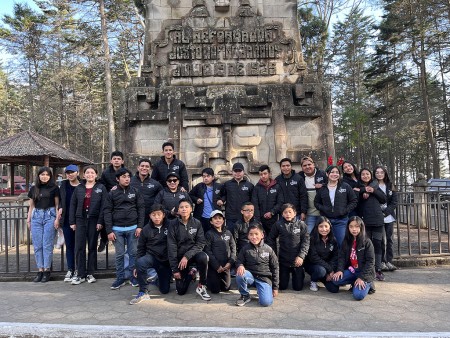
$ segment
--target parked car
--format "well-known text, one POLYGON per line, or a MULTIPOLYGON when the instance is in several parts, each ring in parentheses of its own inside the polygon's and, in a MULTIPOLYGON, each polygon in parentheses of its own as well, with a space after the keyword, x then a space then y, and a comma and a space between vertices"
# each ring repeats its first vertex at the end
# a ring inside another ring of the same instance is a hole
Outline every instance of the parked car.
MULTIPOLYGON (((26 183, 15 183, 14 190, 14 195, 19 195, 27 192, 26 187, 26 183)), ((0 193, 4 195, 10 195, 11 188, 5 188, 4 189, 0 189, 0 193)))

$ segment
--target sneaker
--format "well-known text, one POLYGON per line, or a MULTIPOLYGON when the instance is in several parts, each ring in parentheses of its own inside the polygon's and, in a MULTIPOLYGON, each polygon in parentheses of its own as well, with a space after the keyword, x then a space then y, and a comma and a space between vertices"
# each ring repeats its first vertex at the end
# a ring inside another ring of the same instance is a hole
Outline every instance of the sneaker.
POLYGON ((241 297, 236 301, 236 305, 239 306, 243 306, 251 301, 251 296, 249 295, 241 295, 241 297))
POLYGON ((71 282, 72 280, 73 275, 74 275, 73 271, 69 270, 68 270, 65 276, 64 281, 65 282, 71 282))
POLYGON ((113 290, 121 289, 119 288, 123 286, 126 284, 126 281, 122 279, 118 279, 114 281, 110 288, 113 290))
POLYGON ((381 271, 377 271, 376 274, 376 280, 380 281, 384 281, 385 280, 385 276, 384 275, 381 271))
POLYGON ((398 269, 393 263, 389 262, 386 263, 386 264, 388 271, 394 271, 398 269))
POLYGON ((96 282, 96 278, 92 275, 87 275, 86 280, 88 283, 94 283, 96 282))
POLYGON ((155 269, 151 268, 148 271, 148 275, 146 281, 149 284, 157 283, 156 282, 158 279, 158 275, 155 269))
POLYGON ((208 294, 205 286, 203 284, 202 286, 198 286, 196 289, 197 294, 199 294, 202 299, 206 301, 212 300, 211 299, 211 298, 209 294, 208 294))
POLYGON ((195 281, 197 278, 197 274, 198 272, 196 268, 194 267, 190 269, 189 275, 191 276, 193 281, 195 281))
POLYGON ((136 278, 132 277, 130 280, 130 284, 134 287, 138 287, 139 285, 139 284, 136 278))
POLYGON ((382 262, 381 265, 381 271, 389 271, 389 269, 386 263, 384 262, 382 262))
POLYGON ((86 278, 82 278, 77 276, 76 278, 72 279, 71 284, 74 285, 78 285, 86 281, 86 278))
POLYGON ((315 282, 311 281, 310 284, 310 290, 316 292, 319 290, 317 283, 318 282, 315 282))
POLYGON ((98 247, 98 250, 97 250, 99 253, 104 251, 106 248, 107 242, 106 242, 102 240, 100 240, 100 243, 98 247))
POLYGON ((131 300, 129 304, 132 305, 137 304, 143 301, 147 301, 151 299, 149 295, 145 292, 139 292, 136 296, 136 297, 131 300))

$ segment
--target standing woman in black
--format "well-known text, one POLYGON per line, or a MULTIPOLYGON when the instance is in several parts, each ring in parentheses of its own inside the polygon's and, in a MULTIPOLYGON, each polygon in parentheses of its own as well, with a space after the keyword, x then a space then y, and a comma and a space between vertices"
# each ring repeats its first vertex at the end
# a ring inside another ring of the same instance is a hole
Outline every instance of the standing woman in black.
POLYGON ((363 220, 366 226, 366 233, 368 238, 371 239, 374 247, 375 255, 375 261, 376 279, 383 282, 385 278, 381 270, 382 254, 382 243, 384 220, 384 215, 381 209, 381 205, 385 204, 387 200, 386 196, 379 187, 377 180, 374 180, 372 173, 369 169, 365 168, 360 171, 360 187, 358 209, 358 214, 363 220))
POLYGON ((398 268, 392 263, 393 255, 393 233, 395 218, 396 217, 395 213, 398 202, 398 197, 397 190, 390 180, 386 169, 381 166, 377 166, 374 171, 374 175, 378 182, 379 187, 386 196, 387 202, 380 206, 384 215, 384 224, 385 236, 383 236, 382 251, 382 269, 385 269, 392 272, 398 268))
MULTIPOLYGON (((344 182, 351 186, 351 187, 357 196, 359 193, 359 184, 360 186, 359 179, 359 171, 356 166, 356 165, 348 161, 344 161, 341 167, 343 174, 343 182, 344 182)), ((349 217, 356 216, 357 214, 357 208, 354 209, 354 210, 350 212, 349 217)))

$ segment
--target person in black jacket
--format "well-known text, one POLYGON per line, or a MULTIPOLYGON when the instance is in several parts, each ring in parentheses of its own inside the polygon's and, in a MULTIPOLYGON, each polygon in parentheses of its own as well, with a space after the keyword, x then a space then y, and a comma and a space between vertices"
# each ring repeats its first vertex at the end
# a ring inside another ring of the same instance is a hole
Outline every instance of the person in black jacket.
POLYGON ((110 289, 118 289, 126 283, 126 276, 130 275, 130 281, 133 286, 139 286, 132 273, 134 268, 136 255, 137 239, 141 232, 144 225, 144 217, 145 209, 144 200, 138 189, 130 187, 131 173, 127 168, 120 168, 116 174, 118 184, 112 188, 107 197, 104 209, 104 221, 109 240, 114 242, 115 248, 116 278, 110 289), (126 274, 124 266, 125 245, 129 256, 129 264, 126 274))
POLYGON ((332 225, 329 219, 321 215, 317 221, 316 225, 310 235, 310 246, 305 265, 305 270, 311 277, 310 290, 315 292, 319 290, 317 282, 321 281, 329 292, 338 292, 339 288, 332 282, 334 273, 337 271, 338 255, 338 245, 332 231, 332 225))
POLYGON ((150 300, 150 297, 147 292, 148 283, 147 282, 147 270, 154 267, 158 275, 158 286, 161 293, 166 295, 170 290, 170 282, 172 273, 168 259, 167 241, 168 227, 168 222, 165 217, 163 205, 159 204, 155 204, 150 208, 149 222, 144 227, 139 237, 136 258, 136 268, 133 275, 138 279, 139 287, 139 291, 136 297, 131 300, 130 304, 137 304, 143 301, 150 300))
POLYGON ((275 179, 280 186, 283 192, 283 203, 289 203, 293 204, 300 214, 300 220, 305 221, 308 208, 308 195, 304 179, 292 169, 292 162, 289 158, 285 158, 280 161, 281 174, 275 179))
POLYGON ((222 212, 218 210, 211 211, 211 229, 205 234, 206 241, 206 245, 204 250, 207 254, 209 258, 208 272, 207 277, 207 284, 212 293, 218 293, 221 291, 229 291, 231 283, 231 276, 230 271, 236 260, 236 245, 233 237, 230 231, 226 229, 224 216, 222 212))
POLYGON ((75 268, 75 232, 70 228, 69 217, 69 212, 71 203, 71 199, 76 186, 78 186, 80 182, 78 176, 79 170, 77 166, 72 164, 65 167, 65 172, 67 180, 62 181, 60 188, 60 197, 59 216, 62 223, 62 227, 63 231, 66 250, 66 258, 68 270, 64 278, 64 282, 70 282, 74 276, 75 268))
POLYGON ((376 279, 380 281, 384 281, 385 277, 381 270, 382 254, 382 243, 384 220, 384 215, 381 206, 386 203, 387 197, 379 187, 377 181, 373 179, 372 173, 368 168, 363 168, 360 173, 360 190, 358 208, 358 214, 363 220, 365 224, 367 236, 372 241, 375 252, 375 259, 376 279))
POLYGON ((190 202, 192 202, 188 193, 180 188, 180 178, 178 174, 174 172, 168 174, 166 179, 167 187, 159 192, 155 199, 155 204, 161 204, 164 206, 166 217, 169 219, 176 219, 178 212, 178 206, 180 201, 186 199, 190 202))
POLYGON ((96 280, 93 275, 97 259, 97 246, 98 232, 103 228, 103 214, 105 202, 107 195, 106 188, 100 183, 96 181, 98 170, 92 166, 88 166, 83 169, 84 180, 76 187, 71 201, 70 214, 69 220, 71 229, 75 232, 77 271, 77 275, 72 278, 71 285, 77 285, 83 282, 94 283, 96 280), (88 245, 88 251, 87 270, 86 268, 86 242, 88 245))
POLYGON ((251 201, 254 185, 245 178, 244 167, 242 163, 235 163, 232 168, 233 178, 222 185, 220 194, 220 198, 217 202, 218 207, 225 205, 226 228, 233 233, 235 224, 241 217, 240 211, 243 203, 251 201))
POLYGON ((396 217, 395 212, 398 202, 398 196, 396 188, 390 180, 386 168, 379 166, 374 169, 374 175, 378 182, 378 186, 386 196, 387 202, 381 205, 381 208, 384 215, 384 229, 382 245, 382 270, 385 269, 389 271, 395 271, 397 268, 392 262, 394 254, 393 247, 394 247, 393 238, 393 234, 395 218, 396 217))
POLYGON ((201 222, 191 216, 192 210, 191 200, 181 199, 178 206, 179 218, 172 220, 169 225, 168 235, 167 239, 168 245, 168 255, 171 268, 176 285, 177 294, 181 296, 185 294, 189 287, 191 281, 195 279, 198 270, 200 279, 196 289, 197 294, 204 300, 209 301, 211 298, 206 289, 208 264, 208 255, 203 250, 206 243, 201 222), (196 263, 196 268, 191 266, 196 263))
POLYGON ((292 275, 292 288, 296 291, 300 291, 303 289, 305 273, 303 264, 309 249, 310 241, 306 224, 297 218, 295 208, 292 204, 288 203, 282 206, 282 218, 277 222, 273 226, 267 240, 267 244, 271 246, 276 252, 277 242, 277 238, 279 241, 279 271, 280 283, 279 290, 285 290, 288 286, 291 273, 292 275))
POLYGON ((249 243, 248 236, 248 231, 251 226, 256 225, 262 228, 262 224, 258 220, 254 218, 255 206, 250 202, 245 202, 242 206, 241 210, 242 218, 236 222, 233 235, 237 246, 237 252, 239 253, 244 246, 249 243))
MULTIPOLYGON (((124 168, 124 154, 120 151, 116 150, 111 153, 110 160, 110 165, 103 171, 101 175, 100 182, 104 185, 108 192, 117 185, 116 174, 119 169, 124 168)), ((98 248, 98 252, 103 252, 105 249, 108 242, 108 237, 104 226, 100 232, 101 239, 98 248)))
MULTIPOLYGON (((348 161, 344 161, 341 166, 341 168, 343 175, 343 182, 344 182, 351 186, 351 187, 357 196, 359 195, 360 188, 359 187, 359 171, 355 164, 352 163, 348 161)), ((357 214, 357 208, 354 209, 354 210, 349 213, 349 217, 358 215, 357 214)))
POLYGON ((178 176, 180 180, 180 188, 183 192, 187 192, 189 189, 189 179, 186 168, 185 164, 174 155, 174 144, 170 142, 166 142, 162 144, 163 155, 156 163, 154 167, 152 172, 151 177, 156 180, 164 187, 166 187, 166 180, 168 173, 175 172, 178 176))
POLYGON ((249 291, 249 286, 256 286, 258 296, 260 305, 266 307, 272 305, 274 297, 278 296, 279 280, 279 269, 277 256, 271 247, 264 243, 264 230, 260 227, 256 225, 251 225, 248 233, 249 243, 242 249, 237 258, 236 263, 237 270, 236 281, 241 296, 236 303, 237 306, 243 306, 252 300, 249 291))
POLYGON ((151 165, 151 160, 144 158, 139 160, 138 171, 131 179, 130 185, 138 189, 142 195, 144 199, 145 207, 145 215, 144 224, 147 224, 149 222, 149 218, 150 210, 154 203, 156 197, 159 192, 163 190, 162 186, 159 182, 155 180, 150 177, 151 165))
POLYGON ((269 234, 272 226, 278 220, 278 216, 283 202, 283 194, 281 188, 276 181, 271 178, 271 174, 269 166, 263 164, 259 169, 259 175, 260 179, 254 188, 252 194, 252 202, 255 207, 255 218, 260 220, 266 233, 269 234))
POLYGON ((321 215, 326 217, 331 221, 333 233, 339 245, 340 246, 344 238, 349 214, 356 206, 358 201, 357 197, 350 186, 346 182, 341 182, 339 170, 337 166, 329 166, 326 171, 328 179, 327 184, 325 185, 317 191, 314 202, 316 209, 320 211, 321 215))
POLYGON ((354 299, 359 300, 364 299, 370 291, 375 276, 375 257, 374 248, 371 241, 366 237, 364 221, 358 216, 352 216, 349 220, 343 245, 339 252, 338 259, 338 270, 333 276, 333 281, 336 286, 351 284, 353 287, 352 291, 354 299))
POLYGON ((217 201, 219 200, 220 194, 221 184, 217 182, 214 176, 214 172, 212 168, 204 168, 202 171, 202 178, 203 182, 197 184, 189 193, 191 199, 195 205, 194 212, 194 217, 201 221, 203 228, 205 234, 211 227, 210 220, 210 215, 212 211, 218 209, 217 201))

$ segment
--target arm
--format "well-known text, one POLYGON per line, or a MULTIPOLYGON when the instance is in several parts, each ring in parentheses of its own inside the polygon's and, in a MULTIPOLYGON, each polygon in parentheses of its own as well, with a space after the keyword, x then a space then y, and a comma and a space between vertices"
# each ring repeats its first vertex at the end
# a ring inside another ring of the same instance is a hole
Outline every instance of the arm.
POLYGON ((308 254, 308 258, 310 263, 319 265, 325 268, 327 272, 328 273, 329 273, 334 270, 331 265, 322 258, 318 253, 316 248, 316 244, 313 241, 313 239, 311 239, 310 244, 310 246, 308 254))
POLYGON ((308 198, 307 191, 304 179, 300 176, 299 175, 300 179, 298 185, 299 189, 300 203, 300 212, 304 214, 308 213, 307 212, 308 206, 308 198))
POLYGON ((178 220, 174 220, 169 224, 167 238, 168 259, 172 272, 175 273, 179 272, 178 263, 178 250, 176 236, 176 222, 178 222, 178 220))
POLYGON ((387 202, 387 198, 385 194, 378 188, 374 188, 372 195, 376 197, 380 204, 385 204, 387 202))
POLYGON ((189 189, 189 178, 187 172, 186 167, 184 163, 183 162, 180 166, 180 184, 187 192, 189 189))
POLYGON ((144 227, 145 213, 145 202, 143 197, 141 193, 136 189, 137 196, 136 203, 137 210, 138 214, 138 225, 137 223, 138 228, 142 229, 144 227))
POLYGON ((104 210, 104 221, 106 229, 107 234, 113 233, 112 232, 113 221, 112 218, 113 204, 112 200, 111 191, 106 197, 105 201, 104 210))
POLYGON ((236 254, 237 250, 236 247, 236 243, 233 237, 231 236, 229 244, 230 244, 230 257, 228 261, 228 262, 232 267, 235 263, 236 259, 236 254))
POLYGON ((278 291, 279 285, 279 265, 277 257, 274 251, 271 251, 269 259, 269 264, 270 270, 272 274, 272 287, 273 291, 278 291))
POLYGON ((108 194, 105 186, 102 186, 102 190, 100 206, 99 217, 97 223, 103 226, 104 226, 105 222, 104 221, 104 211, 106 200, 108 196, 108 194))
POLYGON ((58 192, 54 199, 56 212, 54 224, 54 228, 57 229, 59 228, 59 219, 57 211, 58 210, 59 202, 59 190, 58 188, 58 192))
POLYGON ((260 220, 261 218, 259 207, 259 203, 258 190, 256 189, 254 189, 251 195, 251 201, 254 206, 255 209, 254 216, 256 219, 260 220))
POLYGON ((201 183, 198 183, 200 184, 195 185, 193 189, 189 192, 189 195, 192 201, 196 204, 200 204, 202 202, 198 203, 199 201, 200 200, 198 199, 203 200, 203 196, 199 196, 199 188, 201 183))
POLYGON ((138 240, 136 256, 136 259, 145 256, 146 252, 146 247, 147 237, 145 231, 143 231, 139 237, 138 240))
POLYGON ((77 193, 79 189, 80 188, 76 187, 73 192, 72 196, 69 210, 66 210, 66 212, 69 212, 69 225, 73 225, 76 224, 76 211, 78 202, 77 193))
MULTIPOLYGON (((361 269, 360 277, 364 282, 372 281, 373 279, 374 272, 375 268, 375 257, 374 248, 372 243, 369 239, 365 243, 364 254, 365 258, 365 262, 364 266, 360 266, 360 271, 361 269)), ((359 265, 361 265, 362 262, 357 261, 359 265)))
POLYGON ((28 229, 31 230, 31 219, 33 211, 35 207, 35 204, 33 199, 30 199, 29 202, 29 207, 28 211, 27 220, 28 229))
POLYGON ((276 222, 276 223, 272 225, 270 232, 267 238, 266 243, 267 244, 274 250, 274 252, 276 251, 277 243, 277 239, 279 236, 279 231, 278 222, 276 222))
POLYGON ((299 257, 303 260, 304 260, 308 253, 310 244, 310 238, 309 234, 307 230, 307 225, 302 222, 304 225, 303 227, 302 225, 301 236, 301 240, 300 244, 299 251, 297 254, 297 257, 299 257))
POLYGON ((397 208, 398 202, 398 195, 396 191, 389 190, 391 191, 388 191, 392 194, 390 198, 388 198, 388 202, 387 207, 384 211, 385 216, 392 215, 394 216, 395 210, 397 208))
POLYGON ((272 215, 276 215, 280 213, 282 205, 283 205, 283 193, 281 188, 278 184, 278 190, 277 194, 276 203, 274 207, 271 209, 272 215))

